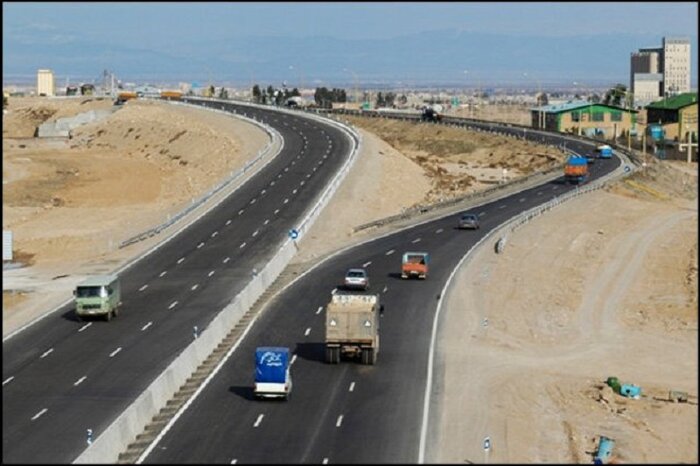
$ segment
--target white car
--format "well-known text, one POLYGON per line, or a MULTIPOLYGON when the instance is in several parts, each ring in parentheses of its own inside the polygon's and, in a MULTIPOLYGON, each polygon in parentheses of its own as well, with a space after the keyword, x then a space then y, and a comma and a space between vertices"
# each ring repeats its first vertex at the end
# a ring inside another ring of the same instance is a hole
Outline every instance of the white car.
POLYGON ((361 268, 352 268, 347 271, 344 280, 344 287, 347 289, 358 289, 367 290, 369 287, 369 280, 368 275, 365 269, 361 268))

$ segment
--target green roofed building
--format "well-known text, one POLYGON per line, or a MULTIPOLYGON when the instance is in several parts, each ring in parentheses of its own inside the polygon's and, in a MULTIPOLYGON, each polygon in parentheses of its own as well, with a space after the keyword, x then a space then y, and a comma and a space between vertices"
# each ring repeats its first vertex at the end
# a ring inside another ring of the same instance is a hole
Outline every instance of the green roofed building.
POLYGON ((537 128, 542 127, 542 120, 545 129, 549 130, 609 139, 613 139, 631 130, 633 135, 636 133, 636 123, 637 111, 604 104, 584 101, 571 101, 563 104, 547 105, 530 109, 531 115, 532 127, 537 128))
POLYGON ((698 120, 698 110, 697 93, 685 93, 659 100, 646 106, 646 121, 647 125, 661 125, 665 133, 665 139, 678 141, 680 136, 681 142, 687 141, 688 133, 694 133, 693 139, 697 142, 698 120))

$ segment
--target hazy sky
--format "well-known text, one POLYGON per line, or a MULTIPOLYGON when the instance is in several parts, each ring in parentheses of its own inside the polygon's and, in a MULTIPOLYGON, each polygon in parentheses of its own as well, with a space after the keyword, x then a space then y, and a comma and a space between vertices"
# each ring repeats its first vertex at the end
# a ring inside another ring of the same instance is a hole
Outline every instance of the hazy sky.
POLYGON ((232 35, 326 35, 344 39, 388 38, 405 34, 440 29, 456 29, 469 32, 487 32, 509 34, 532 34, 561 36, 594 32, 641 33, 664 35, 696 35, 698 28, 698 2, 603 2, 559 3, 544 2, 528 3, 513 2, 453 3, 352 2, 342 3, 122 3, 47 3, 3 2, 3 34, 18 34, 35 28, 54 31, 58 35, 117 40, 128 46, 148 41, 153 45, 167 45, 172 38, 178 41, 186 38, 213 39, 232 35))

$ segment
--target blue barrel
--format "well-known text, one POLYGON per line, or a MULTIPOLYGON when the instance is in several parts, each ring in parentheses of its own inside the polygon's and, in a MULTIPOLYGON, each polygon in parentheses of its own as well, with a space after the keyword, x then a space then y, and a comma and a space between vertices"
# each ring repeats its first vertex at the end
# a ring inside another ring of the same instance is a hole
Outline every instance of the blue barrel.
POLYGON ((594 464, 607 464, 610 460, 615 443, 613 439, 608 438, 604 436, 600 436, 598 450, 594 458, 594 464))
POLYGON ((664 131, 662 126, 658 125, 651 125, 650 127, 650 131, 651 135, 654 140, 662 140, 664 137, 664 131))
POLYGON ((641 393, 641 388, 632 384, 622 384, 620 388, 620 394, 624 396, 635 398, 639 397, 641 393))

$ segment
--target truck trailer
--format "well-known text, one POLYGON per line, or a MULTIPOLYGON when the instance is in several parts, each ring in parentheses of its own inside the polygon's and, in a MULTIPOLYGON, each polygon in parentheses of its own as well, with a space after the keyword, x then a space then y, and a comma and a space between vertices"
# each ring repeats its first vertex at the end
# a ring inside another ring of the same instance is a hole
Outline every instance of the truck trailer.
POLYGON ((336 364, 340 362, 341 355, 355 358, 360 356, 362 364, 371 365, 375 364, 379 350, 379 315, 383 309, 379 301, 379 295, 341 294, 335 293, 326 307, 326 336, 325 340, 326 352, 326 362, 336 364))
POLYGON ((254 393, 257 398, 276 397, 289 399, 292 389, 292 380, 290 370, 290 352, 288 348, 284 347, 257 347, 255 354, 255 372, 254 393))

